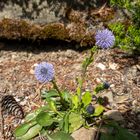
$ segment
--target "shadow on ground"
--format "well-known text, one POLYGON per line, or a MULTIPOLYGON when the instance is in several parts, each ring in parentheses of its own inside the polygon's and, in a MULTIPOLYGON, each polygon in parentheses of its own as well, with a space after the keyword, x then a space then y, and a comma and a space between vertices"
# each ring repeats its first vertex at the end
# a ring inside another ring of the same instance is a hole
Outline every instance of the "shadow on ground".
POLYGON ((45 51, 45 52, 64 51, 70 49, 75 51, 80 52, 87 50, 91 48, 91 46, 82 47, 78 44, 75 42, 74 41, 69 43, 64 41, 62 41, 51 39, 47 40, 35 41, 36 42, 25 40, 24 39, 19 41, 15 40, 10 40, 12 41, 8 40, 9 41, 5 40, 1 42, 0 43, 0 50, 9 51, 23 52, 27 51, 25 52, 30 52, 37 53, 45 51))

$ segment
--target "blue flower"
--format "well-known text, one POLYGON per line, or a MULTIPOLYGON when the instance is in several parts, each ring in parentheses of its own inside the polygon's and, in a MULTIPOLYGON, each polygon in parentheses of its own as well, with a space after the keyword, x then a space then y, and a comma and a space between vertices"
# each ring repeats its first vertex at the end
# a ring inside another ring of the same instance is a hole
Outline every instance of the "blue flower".
POLYGON ((95 38, 96 42, 95 45, 96 45, 102 48, 102 49, 106 49, 112 47, 114 45, 115 41, 115 37, 111 31, 107 29, 105 29, 97 31, 96 35, 95 33, 95 38))
POLYGON ((46 62, 42 62, 38 64, 35 68, 34 73, 37 80, 43 83, 49 82, 49 81, 53 80, 54 76, 54 69, 52 64, 46 62))

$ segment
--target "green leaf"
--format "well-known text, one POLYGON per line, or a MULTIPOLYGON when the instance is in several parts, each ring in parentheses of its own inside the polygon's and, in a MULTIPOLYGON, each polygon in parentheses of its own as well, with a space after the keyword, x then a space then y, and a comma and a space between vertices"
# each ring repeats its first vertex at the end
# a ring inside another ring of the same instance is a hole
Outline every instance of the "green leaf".
POLYGON ((37 116, 36 112, 32 112, 32 113, 27 114, 25 118, 25 122, 28 122, 34 119, 35 119, 36 115, 37 116))
POLYGON ((69 116, 70 112, 66 112, 68 113, 64 115, 63 124, 63 129, 62 130, 67 133, 69 132, 69 116))
POLYGON ((84 120, 81 115, 73 112, 71 112, 69 116, 69 133, 72 133, 73 132, 82 126, 84 122, 84 120))
POLYGON ((118 130, 118 135, 116 136, 116 140, 138 140, 138 138, 133 134, 126 129, 119 127, 118 130))
POLYGON ((58 126, 60 130, 64 130, 63 129, 64 124, 63 126, 64 123, 64 118, 61 119, 57 122, 59 123, 58 126))
POLYGON ((84 70, 85 69, 86 69, 88 65, 89 65, 93 62, 93 58, 91 58, 87 57, 83 62, 82 66, 84 70))
POLYGON ((76 90, 77 95, 80 96, 81 92, 81 88, 83 81, 81 77, 77 78, 76 80, 78 84, 78 86, 76 90))
POLYGON ((50 110, 50 109, 48 105, 46 106, 40 107, 40 108, 33 112, 26 115, 25 120, 25 122, 29 122, 34 119, 36 118, 36 117, 40 112, 50 110))
POLYGON ((99 96, 97 99, 97 103, 102 105, 104 102, 104 98, 99 96))
POLYGON ((43 91, 41 94, 42 97, 45 98, 58 97, 59 96, 58 92, 54 89, 47 91, 43 91))
POLYGON ((96 94, 103 90, 104 90, 104 88, 103 84, 99 84, 99 86, 98 84, 94 90, 94 94, 96 94))
POLYGON ((101 135, 100 140, 113 140, 111 139, 116 140, 138 140, 138 138, 133 134, 126 129, 125 129, 121 127, 115 122, 113 123, 114 122, 110 123, 109 123, 103 126, 102 129, 105 129, 106 131, 101 133, 101 135))
POLYGON ((57 110, 56 105, 54 101, 50 101, 48 102, 50 109, 51 110, 53 110, 51 111, 57 112, 57 110))
POLYGON ((98 50, 98 46, 94 46, 91 48, 91 52, 94 53, 98 50))
POLYGON ((95 107, 95 110, 93 116, 98 116, 103 113, 104 109, 105 108, 101 105, 97 105, 99 106, 95 107))
POLYGON ((67 102, 70 103, 71 101, 71 96, 69 92, 65 91, 63 91, 62 94, 63 99, 67 102))
MULTIPOLYGON (((102 133, 101 132, 100 140, 115 140, 117 139, 113 136, 108 134, 102 133)), ((118 140, 119 140, 119 139, 118 138, 118 140)))
POLYGON ((36 136, 37 135, 38 135, 42 128, 43 127, 38 124, 35 125, 28 130, 27 133, 26 133, 23 135, 15 138, 18 140, 29 140, 36 136))
POLYGON ((69 136, 71 135, 66 133, 59 131, 61 132, 57 132, 51 135, 49 139, 49 140, 74 140, 72 136, 69 136), (50 138, 51 138, 52 139, 50 139, 50 138))
POLYGON ((24 135, 30 128, 36 124, 38 123, 35 121, 31 121, 33 122, 30 122, 22 124, 15 129, 14 134, 17 138, 18 137, 24 135))
POLYGON ((82 67, 85 68, 89 60, 89 58, 85 58, 85 59, 82 64, 82 67))
POLYGON ((77 95, 80 96, 81 91, 80 87, 77 87, 77 95))
POLYGON ((42 126, 49 126, 53 123, 53 119, 49 114, 48 112, 42 112, 39 114, 38 115, 36 118, 37 123, 41 125, 42 126))
POLYGON ((86 91, 82 97, 82 102, 84 105, 84 107, 90 104, 92 99, 92 96, 90 92, 88 91, 86 91))
POLYGON ((73 95, 72 98, 72 103, 74 106, 74 108, 77 108, 79 104, 79 97, 77 95, 73 95))

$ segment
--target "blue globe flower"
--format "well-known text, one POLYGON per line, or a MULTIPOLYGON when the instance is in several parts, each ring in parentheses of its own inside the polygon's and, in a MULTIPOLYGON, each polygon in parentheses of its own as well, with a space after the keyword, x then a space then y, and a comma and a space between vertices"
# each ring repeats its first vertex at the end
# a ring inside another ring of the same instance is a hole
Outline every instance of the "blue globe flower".
POLYGON ((94 113, 95 109, 91 104, 89 104, 86 109, 87 113, 92 114, 94 113))
POLYGON ((46 62, 42 62, 38 64, 35 68, 34 73, 37 80, 43 83, 49 82, 49 81, 53 80, 54 76, 54 69, 52 64, 46 62))
POLYGON ((107 29, 105 29, 97 31, 96 35, 95 33, 95 38, 96 42, 95 45, 96 45, 102 48, 102 49, 106 49, 112 47, 114 45, 115 41, 115 37, 111 31, 107 29))
POLYGON ((111 85, 107 82, 104 82, 103 85, 104 89, 108 89, 110 86, 111 85))

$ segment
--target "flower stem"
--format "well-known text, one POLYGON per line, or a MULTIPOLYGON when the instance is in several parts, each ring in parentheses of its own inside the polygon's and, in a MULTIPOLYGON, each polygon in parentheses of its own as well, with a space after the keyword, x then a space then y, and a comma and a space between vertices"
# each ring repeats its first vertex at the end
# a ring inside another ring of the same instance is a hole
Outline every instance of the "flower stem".
POLYGON ((93 61, 93 57, 96 51, 97 51, 97 47, 95 45, 91 50, 90 52, 90 56, 86 58, 86 59, 83 63, 82 67, 82 71, 81 78, 79 83, 80 97, 79 97, 81 101, 82 87, 85 79, 87 68, 93 61))
POLYGON ((60 97, 60 100, 61 104, 65 106, 66 107, 65 101, 64 100, 62 96, 62 94, 57 85, 55 81, 56 80, 53 80, 51 81, 54 87, 57 91, 60 97))

